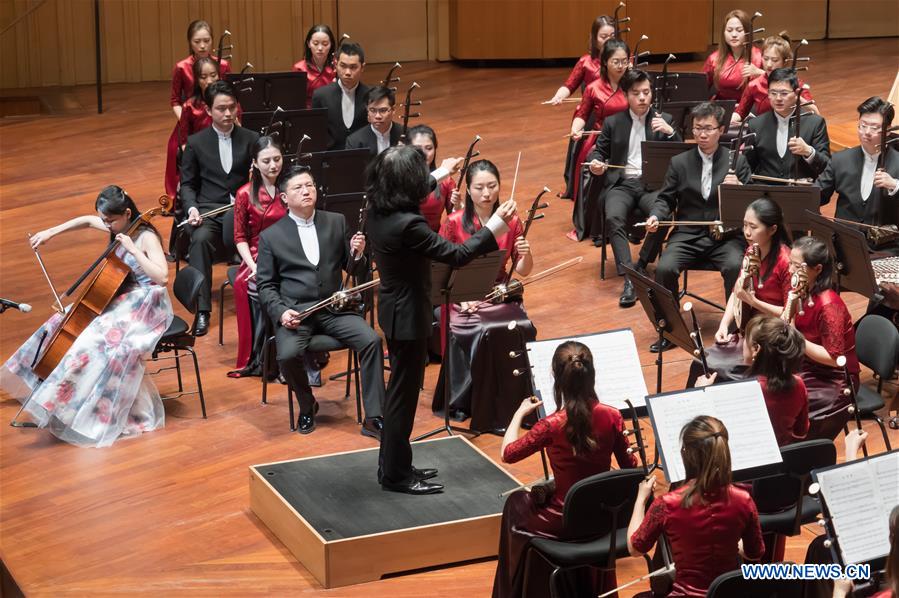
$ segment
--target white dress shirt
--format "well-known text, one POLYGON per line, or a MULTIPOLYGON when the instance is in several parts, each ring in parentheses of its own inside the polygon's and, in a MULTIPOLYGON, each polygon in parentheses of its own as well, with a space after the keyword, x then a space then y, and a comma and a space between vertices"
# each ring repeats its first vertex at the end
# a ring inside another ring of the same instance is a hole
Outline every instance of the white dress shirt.
POLYGON ((213 125, 213 128, 218 137, 218 145, 221 164, 223 170, 227 175, 231 171, 233 163, 231 135, 234 129, 234 125, 225 133, 213 125))
POLYGON ((353 124, 355 113, 355 91, 358 85, 349 90, 343 86, 342 80, 338 79, 338 84, 342 92, 341 106, 343 119, 346 128, 350 128, 353 124))
POLYGON ((710 155, 707 155, 697 148, 702 162, 701 189, 702 197, 706 200, 708 200, 711 194, 713 170, 713 162, 714 154, 710 155))
POLYGON ((626 163, 626 167, 623 174, 625 178, 633 178, 641 176, 642 172, 642 147, 641 142, 646 140, 645 123, 649 110, 642 116, 638 116, 631 109, 629 111, 632 123, 628 145, 628 153, 626 163))
POLYGON ((320 258, 320 251, 317 233, 314 223, 315 212, 313 212, 309 219, 305 219, 288 211, 288 215, 296 224, 301 243, 302 248, 309 262, 314 266, 318 265, 320 258))
MULTIPOLYGON (((777 122, 777 149, 779 157, 784 157, 788 150, 788 143, 790 136, 790 120, 791 116, 783 117, 776 112, 773 112, 777 122)), ((812 152, 807 156, 803 156, 806 161, 810 162, 814 156, 816 151, 814 148, 810 148, 812 152)))
POLYGON ((863 158, 863 167, 860 184, 861 198, 863 202, 866 202, 873 188, 873 180, 877 165, 878 154, 870 155, 862 148, 863 158))
POLYGON ((377 142, 377 153, 379 154, 386 150, 390 145, 390 134, 393 126, 392 122, 390 126, 387 130, 386 134, 382 134, 376 129, 374 125, 370 125, 373 132, 374 132, 377 142))

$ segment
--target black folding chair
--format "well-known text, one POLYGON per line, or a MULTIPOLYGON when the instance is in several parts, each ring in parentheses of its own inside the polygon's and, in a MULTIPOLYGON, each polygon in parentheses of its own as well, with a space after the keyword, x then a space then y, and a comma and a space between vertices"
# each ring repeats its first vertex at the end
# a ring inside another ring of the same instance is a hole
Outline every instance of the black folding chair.
POLYGON ((796 579, 770 580, 756 580, 744 579, 741 570, 736 570, 718 576, 709 587, 707 593, 707 598, 801 598, 803 589, 803 581, 796 579))
MULTIPOLYGON (((885 443, 886 451, 892 450, 888 433, 883 419, 876 413, 885 406, 882 396, 884 380, 888 380, 894 373, 899 362, 899 331, 892 322, 881 316, 873 314, 861 318, 856 331, 856 352, 860 363, 872 370, 878 381, 876 390, 862 384, 855 395, 860 416, 866 419, 874 419, 880 428, 885 443)), ((848 426, 845 428, 848 434, 848 426)))

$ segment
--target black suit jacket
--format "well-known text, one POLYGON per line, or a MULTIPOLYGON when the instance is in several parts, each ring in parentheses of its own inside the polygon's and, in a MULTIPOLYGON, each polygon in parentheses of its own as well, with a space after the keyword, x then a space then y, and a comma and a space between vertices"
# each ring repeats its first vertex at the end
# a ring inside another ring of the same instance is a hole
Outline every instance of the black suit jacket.
MULTIPOLYGON (((651 213, 661 220, 667 218, 669 214, 676 214, 676 220, 713 221, 719 219, 718 185, 722 183, 728 172, 730 151, 726 148, 720 145, 713 158, 711 192, 708 200, 703 199, 701 190, 702 162, 698 147, 673 157, 651 213)), ((689 238, 707 234, 709 228, 702 226, 677 226, 668 240, 689 238)), ((752 174, 742 154, 736 163, 736 176, 744 184, 748 183, 752 174)))
POLYGON ((370 208, 367 224, 367 230, 380 276, 378 311, 379 323, 387 338, 397 340, 416 340, 430 337, 432 332, 433 310, 431 302, 431 259, 459 267, 480 255, 498 248, 495 239, 487 227, 482 228, 463 244, 454 244, 431 230, 423 216, 416 212, 398 212, 384 216, 370 208))
MULTIPOLYGON (((604 121, 601 133, 597 137, 594 148, 588 156, 587 161, 595 159, 611 164, 620 165, 626 165, 629 151, 629 143, 631 130, 633 123, 629 109, 615 114, 604 121)), ((647 141, 682 141, 676 130, 671 136, 651 130, 652 113, 645 117, 645 137, 647 141)), ((613 168, 608 170, 605 175, 605 186, 610 188, 623 179, 624 169, 613 168)), ((670 126, 673 121, 672 116, 666 113, 662 113, 662 117, 670 126)))
POLYGON ((362 83, 358 84, 355 90, 354 118, 351 126, 347 128, 344 123, 342 108, 342 99, 343 93, 337 81, 335 81, 318 89, 313 93, 312 102, 312 108, 328 108, 328 128, 330 139, 328 150, 344 149, 347 137, 352 133, 368 125, 365 97, 370 88, 362 83))
MULTIPOLYGON (((825 169, 831 158, 829 139, 825 120, 817 114, 803 114, 800 123, 800 137, 816 151, 810 163, 805 158, 795 156, 788 149, 782 158, 777 152, 777 121, 774 111, 772 110, 749 121, 748 130, 756 135, 753 141, 754 145, 746 151, 745 155, 753 174, 783 178, 791 178, 794 159, 799 160, 799 168, 800 178, 815 178, 825 169)), ((793 123, 791 119, 789 137, 793 137, 793 123)))
MULTIPOLYGON (((817 186, 821 187, 821 205, 829 203, 835 190, 838 194, 835 217, 870 224, 897 224, 897 206, 899 206, 899 194, 892 197, 887 196, 888 191, 872 186, 872 190, 866 202, 861 196, 861 179, 864 163, 863 149, 859 146, 836 153, 816 182, 817 186), (881 200, 885 196, 885 203, 881 200)), ((892 150, 887 153, 885 160, 885 171, 894 178, 899 179, 899 152, 892 150)))
MULTIPOLYGON (((370 125, 362 128, 349 135, 346 140, 345 149, 358 149, 367 148, 372 156, 378 155, 378 147, 377 138, 370 125)), ((402 134, 402 126, 394 122, 389 133, 389 146, 393 146, 397 145, 402 134)))
POLYGON ((218 135, 212 126, 189 136, 181 164, 181 200, 185 211, 194 206, 201 212, 220 206, 229 204, 239 188, 248 182, 252 158, 252 147, 260 135, 254 131, 235 125, 231 135, 232 149, 232 166, 229 173, 225 173, 221 165, 218 142, 218 135))
MULTIPOLYGON (((273 322, 278 322, 282 314, 288 309, 299 311, 329 297, 338 290, 342 280, 342 273, 347 263, 350 250, 346 221, 342 214, 315 210, 314 222, 319 244, 319 264, 312 265, 303 250, 296 223, 287 215, 263 231, 260 236, 257 264, 257 287, 260 300, 273 322)), ((365 267, 367 261, 363 258, 353 263, 353 270, 358 272, 365 267)))

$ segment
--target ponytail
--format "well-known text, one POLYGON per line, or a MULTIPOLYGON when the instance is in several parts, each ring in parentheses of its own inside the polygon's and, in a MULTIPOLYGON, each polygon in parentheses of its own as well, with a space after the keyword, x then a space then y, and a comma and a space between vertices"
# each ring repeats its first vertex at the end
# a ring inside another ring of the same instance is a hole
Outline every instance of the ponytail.
POLYGON ((715 494, 729 485, 732 479, 731 458, 728 443, 728 432, 721 421, 711 416, 698 416, 684 426, 681 432, 682 454, 687 479, 693 481, 688 486, 683 496, 681 506, 690 509, 696 496, 701 504, 705 504, 707 495, 715 494))
POLYGON ((565 433, 575 455, 581 455, 596 449, 597 443, 592 433, 592 417, 593 405, 598 399, 595 393, 595 371, 591 352, 584 344, 574 341, 566 341, 556 349, 552 362, 552 368, 555 380, 554 395, 557 410, 565 409, 567 418, 565 433))
POLYGON ((765 376, 767 380, 767 387, 771 392, 789 391, 795 384, 794 373, 800 366, 804 356, 805 342, 804 336, 794 327, 773 316, 760 315, 752 318, 746 328, 744 342, 758 345, 759 349, 749 369, 750 376, 765 376))

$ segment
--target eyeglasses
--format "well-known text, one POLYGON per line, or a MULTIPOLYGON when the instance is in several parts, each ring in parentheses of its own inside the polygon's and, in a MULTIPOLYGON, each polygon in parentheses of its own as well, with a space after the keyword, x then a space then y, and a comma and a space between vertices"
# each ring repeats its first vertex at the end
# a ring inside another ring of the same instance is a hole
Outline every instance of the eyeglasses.
POLYGON ((386 107, 376 108, 370 107, 368 109, 368 113, 374 115, 386 115, 394 108, 390 107, 386 107))
POLYGON ((620 67, 629 65, 630 63, 629 59, 613 59, 608 62, 613 66, 616 67, 620 67))
POLYGON ((692 130, 695 135, 710 135, 714 133, 719 130, 719 128, 713 127, 693 127, 692 130))
POLYGON ((858 123, 858 128, 859 132, 866 133, 877 133, 881 130, 881 126, 871 125, 867 125, 862 123, 858 123))

